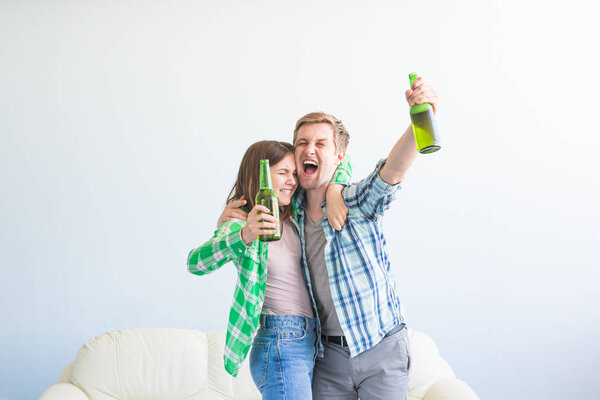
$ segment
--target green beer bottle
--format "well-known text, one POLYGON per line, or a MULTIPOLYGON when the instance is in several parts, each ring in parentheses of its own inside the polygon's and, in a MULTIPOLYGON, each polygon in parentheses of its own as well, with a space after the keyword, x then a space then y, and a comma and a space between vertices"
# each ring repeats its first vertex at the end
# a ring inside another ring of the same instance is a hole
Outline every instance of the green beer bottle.
POLYGON ((279 218, 279 205, 278 198, 273 188, 272 184, 268 159, 260 160, 260 186, 255 201, 256 205, 262 205, 266 207, 271 211, 268 213, 276 218, 278 226, 275 234, 267 235, 259 235, 258 237, 260 241, 266 242, 279 240, 281 237, 281 230, 279 218))
MULTIPOLYGON (((416 104, 410 107, 410 114, 414 135, 418 150, 422 154, 432 153, 438 151, 440 148, 439 138, 432 106, 430 103, 423 103, 421 104, 416 104)), ((411 88, 413 84, 418 77, 417 73, 410 73, 409 76, 411 88)))

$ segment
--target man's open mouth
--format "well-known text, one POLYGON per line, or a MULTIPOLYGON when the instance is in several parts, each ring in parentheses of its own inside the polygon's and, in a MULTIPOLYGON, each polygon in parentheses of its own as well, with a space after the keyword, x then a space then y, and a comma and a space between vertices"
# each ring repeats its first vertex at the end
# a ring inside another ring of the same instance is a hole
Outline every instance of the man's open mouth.
POLYGON ((311 176, 315 174, 318 168, 318 166, 316 162, 311 160, 306 160, 303 162, 303 166, 304 174, 310 176, 311 176))

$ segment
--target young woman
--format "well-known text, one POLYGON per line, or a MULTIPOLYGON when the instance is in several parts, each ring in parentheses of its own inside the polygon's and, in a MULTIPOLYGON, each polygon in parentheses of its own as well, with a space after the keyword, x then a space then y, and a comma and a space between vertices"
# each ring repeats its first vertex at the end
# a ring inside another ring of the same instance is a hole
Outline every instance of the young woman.
MULTIPOLYGON (((296 172, 292 145, 284 142, 270 141, 260 141, 250 146, 243 157, 236 182, 228 198, 228 202, 248 202, 242 216, 248 219, 233 219, 220 223, 212 238, 188 254, 188 268, 191 273, 201 275, 209 273, 232 261, 237 268, 238 276, 228 323, 224 356, 225 368, 231 375, 236 376, 242 363, 247 355, 254 335, 249 363, 252 377, 265 400, 276 399, 312 399, 311 386, 317 340, 313 306, 302 273, 301 263, 302 251, 293 212, 292 197, 297 187, 296 172), (273 188, 279 198, 281 231, 281 240, 274 242, 261 242, 256 238, 260 234, 272 234, 277 225, 273 217, 259 212, 269 212, 266 207, 254 204, 254 198, 259 188, 259 163, 261 159, 269 159, 273 188)), ((349 164, 342 163, 332 183, 348 184, 349 164)), ((330 185, 330 191, 340 190, 341 185, 330 185)), ((331 214, 340 214, 341 210, 332 210, 331 214)), ((343 201, 337 205, 344 207, 343 201)))

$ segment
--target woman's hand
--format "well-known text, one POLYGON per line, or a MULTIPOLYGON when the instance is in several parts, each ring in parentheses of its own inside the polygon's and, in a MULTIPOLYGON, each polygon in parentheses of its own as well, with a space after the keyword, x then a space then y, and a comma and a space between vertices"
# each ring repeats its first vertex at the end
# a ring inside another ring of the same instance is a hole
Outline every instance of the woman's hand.
POLYGON ((261 205, 257 205, 248 213, 247 223, 241 230, 242 241, 249 247, 259 235, 268 235, 275 234, 278 227, 278 223, 274 216, 267 214, 270 210, 266 207, 261 205))
POLYGON ((342 229, 345 224, 348 213, 348 208, 345 203, 342 195, 342 191, 345 185, 337 184, 330 184, 327 189, 326 198, 326 210, 329 223, 332 228, 338 231, 342 229))
POLYGON ((240 208, 247 203, 243 195, 239 200, 235 200, 227 204, 224 210, 220 216, 217 223, 217 227, 221 225, 223 222, 230 221, 233 219, 237 219, 246 220, 247 216, 246 212, 240 208))

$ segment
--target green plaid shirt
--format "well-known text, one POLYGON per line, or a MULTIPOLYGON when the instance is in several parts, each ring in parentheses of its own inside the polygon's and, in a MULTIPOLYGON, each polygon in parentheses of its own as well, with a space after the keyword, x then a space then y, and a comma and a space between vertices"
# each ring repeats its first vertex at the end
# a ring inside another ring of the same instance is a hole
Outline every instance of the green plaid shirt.
POLYGON ((198 275, 211 273, 232 260, 237 269, 238 275, 232 306, 229 314, 224 355, 225 368, 231 375, 235 377, 250 348, 253 334, 257 330, 266 288, 268 247, 266 242, 255 240, 251 246, 247 247, 241 237, 241 230, 245 225, 247 221, 239 220, 233 220, 221 224, 211 239, 198 248, 191 251, 188 257, 188 268, 191 273, 198 275))
MULTIPOLYGON (((238 274, 233 301, 229 314, 224 355, 224 362, 225 368, 232 376, 236 377, 242 363, 245 359, 251 346, 253 336, 258 327, 265 293, 267 276, 268 244, 257 239, 250 246, 246 246, 241 237, 241 230, 246 224, 246 220, 233 220, 222 223, 214 233, 212 238, 199 247, 191 251, 188 256, 188 270, 195 275, 204 275, 214 271, 231 261, 236 266, 238 274)), ((349 184, 352 169, 347 155, 337 169, 331 183, 349 184)), ((291 217, 296 219, 295 207, 291 217)), ((296 201, 291 201, 294 206, 296 201)))

